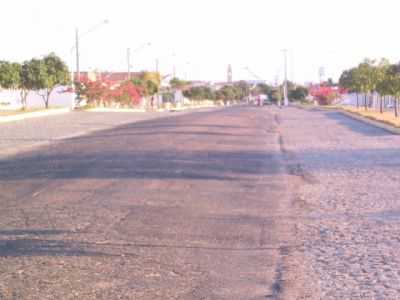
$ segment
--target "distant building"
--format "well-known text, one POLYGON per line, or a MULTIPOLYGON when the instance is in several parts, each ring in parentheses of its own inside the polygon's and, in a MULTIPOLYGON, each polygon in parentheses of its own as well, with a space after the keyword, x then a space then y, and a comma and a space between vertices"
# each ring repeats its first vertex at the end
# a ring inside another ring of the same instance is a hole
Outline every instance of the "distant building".
POLYGON ((211 85, 211 82, 209 81, 195 80, 191 80, 193 81, 190 81, 189 85, 192 87, 196 87, 209 86, 211 85))
POLYGON ((214 82, 211 84, 210 85, 211 88, 215 90, 218 90, 224 87, 225 86, 231 86, 239 83, 244 81, 245 82, 249 85, 252 86, 259 84, 266 84, 266 80, 240 80, 240 81, 222 82, 214 82))
POLYGON ((229 85, 233 85, 233 83, 231 82, 215 82, 211 84, 211 88, 216 91, 219 90, 225 86, 229 85))
POLYGON ((265 80, 258 79, 256 80, 245 80, 246 83, 250 85, 266 84, 267 84, 267 81, 265 80))
MULTIPOLYGON (((95 81, 98 80, 107 80, 111 81, 118 82, 124 81, 129 79, 129 73, 127 72, 113 72, 105 71, 107 72, 93 71, 83 71, 85 72, 80 72, 80 79, 83 80, 95 81)), ((140 73, 135 73, 131 72, 130 74, 130 78, 137 78, 142 74, 140 73)), ((74 75, 74 79, 77 80, 77 74, 75 71, 74 75)))

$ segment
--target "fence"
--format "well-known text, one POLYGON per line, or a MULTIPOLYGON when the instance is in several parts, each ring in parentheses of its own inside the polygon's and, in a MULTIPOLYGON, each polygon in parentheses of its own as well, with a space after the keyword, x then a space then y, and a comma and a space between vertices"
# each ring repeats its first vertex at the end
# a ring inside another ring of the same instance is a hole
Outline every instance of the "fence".
MULTIPOLYGON (((380 109, 380 96, 378 93, 374 93, 371 97, 367 96, 367 100, 364 94, 358 94, 358 105, 361 107, 365 106, 365 101, 367 101, 367 107, 372 108, 378 110, 380 109)), ((349 93, 351 94, 346 94, 342 96, 341 103, 342 104, 356 107, 357 105, 357 94, 353 93, 349 93)), ((383 108, 386 110, 390 110, 394 108, 395 102, 395 98, 392 96, 386 96, 382 98, 383 104, 383 108)))

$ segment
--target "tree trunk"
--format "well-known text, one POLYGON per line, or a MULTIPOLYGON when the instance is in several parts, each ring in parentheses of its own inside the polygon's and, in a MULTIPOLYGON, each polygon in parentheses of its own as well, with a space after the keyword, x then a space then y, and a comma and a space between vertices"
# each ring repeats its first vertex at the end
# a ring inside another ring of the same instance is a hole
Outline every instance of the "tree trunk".
POLYGON ((356 104, 358 110, 359 108, 359 96, 357 92, 356 94, 356 104))
POLYGON ((364 96, 364 107, 367 112, 367 106, 368 96, 366 93, 364 96))
POLYGON ((20 93, 22 108, 24 111, 27 107, 27 98, 29 91, 23 90, 21 90, 20 93))
POLYGON ((369 108, 375 109, 374 100, 374 94, 372 94, 374 93, 370 94, 369 99, 369 108))
POLYGON ((383 96, 383 100, 381 95, 380 97, 379 95, 380 103, 380 112, 382 115, 383 111, 383 102, 386 96, 383 96))
POLYGON ((399 98, 395 97, 394 102, 395 116, 397 119, 398 115, 398 99, 399 98))
POLYGON ((49 102, 51 94, 54 88, 53 89, 47 90, 45 95, 43 95, 43 99, 45 104, 45 108, 48 109, 49 107, 49 102))

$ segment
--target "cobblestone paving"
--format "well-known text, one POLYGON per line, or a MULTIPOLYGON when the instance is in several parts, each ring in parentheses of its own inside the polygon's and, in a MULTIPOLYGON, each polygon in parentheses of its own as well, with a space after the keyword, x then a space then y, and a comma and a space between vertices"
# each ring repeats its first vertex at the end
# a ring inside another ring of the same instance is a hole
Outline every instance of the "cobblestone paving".
POLYGON ((289 159, 292 171, 303 179, 297 201, 304 209, 298 224, 299 230, 305 234, 304 251, 309 269, 309 276, 314 278, 313 284, 317 299, 400 299, 400 141, 400 137, 351 119, 335 112, 317 111, 308 111, 295 108, 275 111, 280 125, 281 141, 289 159))

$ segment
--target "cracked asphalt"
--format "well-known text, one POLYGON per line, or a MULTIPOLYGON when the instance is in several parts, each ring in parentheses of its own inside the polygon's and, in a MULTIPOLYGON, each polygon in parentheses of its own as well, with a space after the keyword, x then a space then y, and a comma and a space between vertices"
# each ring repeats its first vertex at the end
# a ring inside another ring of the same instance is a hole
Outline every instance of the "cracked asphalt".
POLYGON ((42 119, 29 122, 1 125, 0 192, 0 299, 279 299, 400 299, 400 203, 400 137, 335 112, 312 109, 237 106, 183 113, 147 115, 88 114, 84 112, 66 115, 61 119, 42 119), (44 145, 36 141, 41 137, 47 141, 44 145), (81 129, 91 131, 83 136, 81 129))
MULTIPOLYGON (((237 106, 230 108, 187 113, 133 122, 67 139, 53 139, 45 145, 20 152, 17 145, 6 145, 16 153, 0 159, 0 299, 300 299, 304 295, 301 290, 300 264, 296 258, 301 252, 294 217, 298 208, 293 202, 293 193, 300 182, 299 176, 288 171, 285 155, 281 148, 276 113, 267 108, 237 106)), ((106 116, 92 115, 81 113, 79 117, 87 123, 108 122, 106 116)), ((62 129, 62 135, 71 133, 66 129, 62 129)), ((18 138, 24 138, 22 130, 18 138)), ((65 126, 71 123, 64 119, 65 126)))

